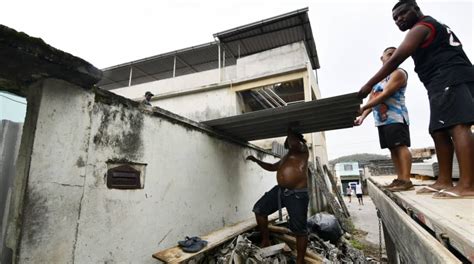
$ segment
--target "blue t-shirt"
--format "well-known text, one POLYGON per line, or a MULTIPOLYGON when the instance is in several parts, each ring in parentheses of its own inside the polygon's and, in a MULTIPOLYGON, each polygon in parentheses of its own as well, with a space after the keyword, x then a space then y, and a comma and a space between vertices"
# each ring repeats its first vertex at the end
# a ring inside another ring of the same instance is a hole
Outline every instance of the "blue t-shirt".
MULTIPOLYGON (((375 126, 379 126, 397 123, 405 123, 409 125, 408 111, 405 102, 405 96, 406 86, 399 89, 387 99, 383 102, 376 106, 372 108, 375 122, 375 126)), ((383 90, 385 86, 388 82, 390 78, 390 75, 374 86, 372 92, 372 96, 375 97, 379 95, 383 90)))

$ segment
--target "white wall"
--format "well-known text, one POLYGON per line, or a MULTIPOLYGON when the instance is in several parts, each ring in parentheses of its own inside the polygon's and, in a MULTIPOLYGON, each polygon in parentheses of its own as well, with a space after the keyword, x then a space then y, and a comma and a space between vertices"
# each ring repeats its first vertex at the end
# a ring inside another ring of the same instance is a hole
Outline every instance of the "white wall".
POLYGON ((360 175, 359 171, 359 167, 358 162, 341 162, 343 163, 339 163, 335 164, 335 169, 337 176, 358 176, 360 175), (344 169, 344 165, 350 165, 352 166, 352 170, 346 170, 344 169))
POLYGON ((261 76, 270 74, 281 71, 282 69, 291 68, 295 66, 307 64, 306 63, 309 59, 303 42, 298 42, 287 45, 262 52, 241 58, 237 60, 237 78, 241 79, 261 76))
POLYGON ((293 70, 297 67, 305 66, 309 60, 303 42, 299 42, 276 48, 259 53, 237 59, 236 65, 226 67, 221 70, 222 80, 219 80, 219 69, 195 73, 157 81, 111 90, 112 92, 134 100, 142 100, 145 92, 150 91, 156 96, 151 104, 196 121, 202 121, 235 115, 240 113, 236 93, 231 91, 232 83, 238 82, 243 80, 247 81, 271 75, 284 73, 287 70, 293 70))
POLYGON ((147 113, 131 105, 125 106, 119 103, 125 99, 103 97, 61 81, 47 79, 42 86, 41 106, 38 116, 26 196, 20 255, 20 263, 91 263, 106 262, 129 263, 157 263, 150 255, 161 249, 174 245, 186 235, 202 235, 230 224, 252 217, 251 207, 261 195, 276 183, 274 173, 264 171, 255 164, 244 161, 248 154, 258 155, 269 162, 275 162, 275 158, 253 148, 222 140, 203 130, 157 113, 147 113), (121 190, 107 189, 104 177, 108 160, 125 160, 147 164, 144 189, 136 190, 121 190))
POLYGON ((208 92, 204 92, 182 95, 180 96, 162 99, 153 103, 159 107, 180 115, 195 121, 203 121, 236 115, 241 113, 237 113, 237 94, 229 89, 228 87, 217 89, 208 92))

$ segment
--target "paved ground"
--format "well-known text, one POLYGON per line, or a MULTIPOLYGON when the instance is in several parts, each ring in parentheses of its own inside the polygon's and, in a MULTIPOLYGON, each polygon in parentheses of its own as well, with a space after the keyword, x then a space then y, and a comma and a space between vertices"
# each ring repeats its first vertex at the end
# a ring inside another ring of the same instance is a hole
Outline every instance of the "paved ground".
MULTIPOLYGON (((363 197, 364 205, 359 205, 356 197, 352 197, 352 201, 350 204, 348 198, 344 197, 347 206, 353 222, 356 228, 367 232, 367 237, 366 235, 365 240, 378 247, 379 243, 379 233, 378 218, 376 213, 376 209, 369 195, 363 197)), ((383 238, 382 234, 382 243, 384 243, 383 238)))

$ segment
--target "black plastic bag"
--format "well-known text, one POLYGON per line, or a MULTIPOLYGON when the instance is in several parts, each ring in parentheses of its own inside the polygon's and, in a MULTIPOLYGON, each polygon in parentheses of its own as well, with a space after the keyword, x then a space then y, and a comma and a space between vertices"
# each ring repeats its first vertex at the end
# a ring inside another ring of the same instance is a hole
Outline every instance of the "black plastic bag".
POLYGON ((315 234, 324 240, 329 240, 332 244, 336 244, 339 239, 343 234, 343 231, 336 217, 330 214, 324 213, 318 213, 310 217, 307 222, 308 231, 315 234))

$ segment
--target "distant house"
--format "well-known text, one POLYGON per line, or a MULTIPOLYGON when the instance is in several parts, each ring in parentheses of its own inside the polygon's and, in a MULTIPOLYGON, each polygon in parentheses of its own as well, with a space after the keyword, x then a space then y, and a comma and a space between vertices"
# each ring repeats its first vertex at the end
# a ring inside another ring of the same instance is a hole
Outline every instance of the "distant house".
POLYGON ((358 162, 341 162, 334 165, 336 180, 339 184, 340 182, 341 189, 344 194, 346 193, 346 189, 349 184, 350 183, 354 182, 355 183, 359 181, 360 179, 359 165, 358 162))

